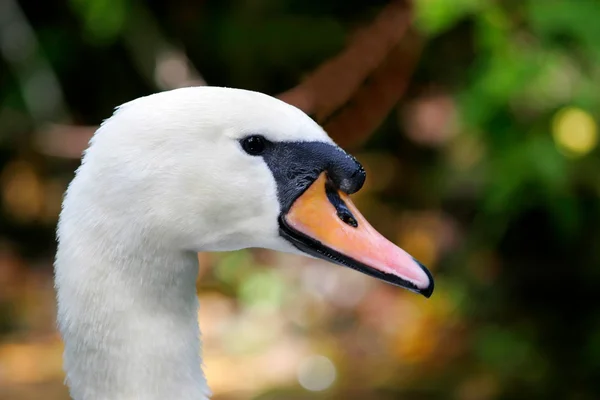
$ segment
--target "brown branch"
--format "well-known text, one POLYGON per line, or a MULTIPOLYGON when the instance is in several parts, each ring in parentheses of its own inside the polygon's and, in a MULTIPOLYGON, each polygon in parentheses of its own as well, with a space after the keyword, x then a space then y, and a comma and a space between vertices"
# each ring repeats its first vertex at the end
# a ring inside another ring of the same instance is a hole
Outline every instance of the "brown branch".
POLYGON ((383 8, 371 25, 356 33, 344 51, 321 65, 300 84, 278 96, 282 100, 296 106, 315 118, 317 122, 322 123, 339 108, 346 104, 349 98, 356 92, 366 79, 376 68, 382 64, 389 54, 400 42, 411 22, 412 9, 410 1, 395 0, 383 8))
POLYGON ((324 124, 324 128, 333 139, 341 146, 347 149, 356 148, 364 143, 383 121, 390 111, 403 95, 407 87, 421 50, 421 41, 412 34, 411 37, 395 47, 384 63, 373 73, 368 82, 359 89, 350 101, 324 124))
POLYGON ((37 151, 41 153, 49 156, 65 158, 77 159, 81 157, 82 153, 88 146, 89 141, 98 127, 96 126, 86 126, 68 125, 52 124, 45 127, 41 130, 35 133, 34 140, 34 145, 37 151))

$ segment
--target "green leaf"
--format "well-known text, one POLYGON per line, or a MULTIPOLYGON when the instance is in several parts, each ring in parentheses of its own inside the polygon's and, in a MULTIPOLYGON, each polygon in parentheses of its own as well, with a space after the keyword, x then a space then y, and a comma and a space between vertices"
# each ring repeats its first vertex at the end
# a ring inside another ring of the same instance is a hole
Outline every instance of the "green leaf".
POLYGON ((416 23, 418 28, 429 35, 435 35, 439 34, 453 26, 459 20, 468 14, 478 10, 484 6, 490 1, 484 0, 417 0, 415 4, 416 23))
POLYGON ((495 326, 486 326, 477 333, 474 340, 474 346, 475 354, 483 364, 492 368, 505 377, 517 377, 520 379, 535 379, 540 377, 544 372, 545 365, 537 354, 533 344, 527 336, 514 329, 510 330, 495 326))
POLYGON ((282 304, 285 293, 286 285, 278 274, 273 271, 260 271, 247 276, 240 288, 240 300, 245 304, 259 309, 268 310, 277 308, 282 304))
POLYGON ((71 6, 83 21, 84 25, 84 31, 89 41, 98 45, 104 45, 112 42, 121 34, 126 22, 128 7, 127 0, 71 0, 71 6))

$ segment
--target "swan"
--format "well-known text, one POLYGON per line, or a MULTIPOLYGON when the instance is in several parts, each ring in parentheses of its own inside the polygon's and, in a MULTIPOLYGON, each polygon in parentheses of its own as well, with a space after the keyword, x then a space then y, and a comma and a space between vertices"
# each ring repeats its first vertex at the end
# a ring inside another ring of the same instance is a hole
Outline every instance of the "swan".
POLYGON ((58 304, 57 323, 64 345, 63 363, 70 394, 75 400, 156 400, 160 399, 201 400, 211 397, 202 369, 200 332, 197 320, 198 301, 195 288, 199 251, 225 251, 254 247, 307 255, 340 264, 429 297, 434 287, 432 276, 424 266, 379 234, 358 211, 348 196, 362 187, 366 173, 356 159, 338 147, 319 125, 300 110, 268 95, 239 89, 212 87, 188 87, 143 97, 121 105, 96 131, 66 192, 57 230, 58 245, 55 261, 55 283, 58 304))

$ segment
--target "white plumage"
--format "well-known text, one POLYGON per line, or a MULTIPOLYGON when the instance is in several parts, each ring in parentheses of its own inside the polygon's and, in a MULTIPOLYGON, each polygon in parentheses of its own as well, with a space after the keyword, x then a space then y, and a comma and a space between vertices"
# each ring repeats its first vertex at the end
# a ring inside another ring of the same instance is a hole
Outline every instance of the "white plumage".
POLYGON ((294 248, 278 235, 277 219, 279 208, 273 176, 263 162, 242 152, 237 141, 246 134, 258 133, 274 141, 332 141, 322 129, 300 110, 271 97, 250 91, 209 87, 199 87, 174 90, 138 99, 122 106, 98 129, 66 194, 58 228, 59 245, 55 265, 59 326, 65 342, 64 363, 71 394, 75 400, 170 399, 207 399, 210 393, 202 373, 195 287, 198 251, 215 251, 257 247, 296 252, 294 248))
POLYGON ((198 268, 196 252, 233 250, 254 247, 311 255, 343 265, 429 297, 433 291, 433 279, 425 267, 374 230, 347 197, 361 188, 366 175, 359 163, 336 146, 320 127, 300 110, 264 94, 234 89, 203 87, 179 89, 141 98, 121 106, 96 132, 64 199, 58 230, 58 248, 55 265, 59 328, 65 342, 64 365, 71 394, 75 400, 205 400, 211 395, 201 369, 199 326, 197 322, 198 303, 195 287, 198 268))

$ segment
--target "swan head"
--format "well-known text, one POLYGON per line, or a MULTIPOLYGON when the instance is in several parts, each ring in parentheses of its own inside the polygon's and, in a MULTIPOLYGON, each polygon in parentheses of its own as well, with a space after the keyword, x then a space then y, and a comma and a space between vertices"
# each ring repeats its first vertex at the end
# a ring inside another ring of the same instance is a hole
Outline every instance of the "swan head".
POLYGON ((365 172, 356 159, 338 147, 318 124, 300 110, 267 95, 244 90, 210 87, 179 89, 140 98, 118 108, 114 115, 105 121, 92 140, 76 179, 88 181, 88 185, 71 185, 69 192, 78 190, 98 204, 107 219, 124 221, 129 235, 144 235, 156 239, 156 246, 165 246, 190 251, 220 251, 256 247, 303 254, 346 266, 429 297, 433 291, 433 277, 419 262, 379 234, 365 219, 351 202, 349 195, 359 190, 365 181, 365 172))

